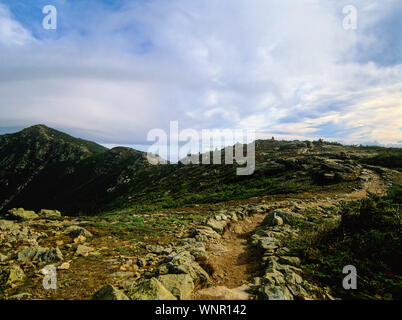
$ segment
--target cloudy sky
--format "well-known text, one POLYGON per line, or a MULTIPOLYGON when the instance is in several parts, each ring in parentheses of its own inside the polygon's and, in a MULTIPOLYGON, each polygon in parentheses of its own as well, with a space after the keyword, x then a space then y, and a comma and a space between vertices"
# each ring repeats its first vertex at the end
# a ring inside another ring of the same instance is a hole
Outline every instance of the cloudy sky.
POLYGON ((107 145, 144 145, 148 131, 154 128, 168 129, 170 120, 179 120, 180 129, 256 129, 258 138, 274 137, 286 139, 323 139, 348 143, 402 144, 402 0, 131 0, 0 0, 0 133, 12 132, 27 126, 40 123, 107 145), (45 30, 42 25, 44 5, 57 7, 57 30, 45 30), (357 29, 344 29, 344 5, 353 5, 357 10, 357 29))

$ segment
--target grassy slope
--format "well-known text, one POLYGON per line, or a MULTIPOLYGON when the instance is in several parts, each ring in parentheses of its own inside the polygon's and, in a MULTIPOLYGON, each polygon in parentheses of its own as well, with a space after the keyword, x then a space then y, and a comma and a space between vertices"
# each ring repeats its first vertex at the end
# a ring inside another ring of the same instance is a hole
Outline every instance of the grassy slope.
POLYGON ((402 277, 400 271, 402 260, 402 242, 401 213, 394 204, 402 204, 402 186, 395 185, 387 197, 381 198, 373 195, 368 199, 354 203, 343 210, 341 223, 337 226, 331 228, 326 232, 314 235, 310 237, 306 236, 295 242, 291 246, 294 253, 303 258, 303 267, 307 275, 319 283, 330 286, 338 296, 344 299, 402 299, 402 277), (357 268, 358 278, 358 290, 344 290, 342 286, 343 275, 342 270, 345 265, 353 265, 357 268))

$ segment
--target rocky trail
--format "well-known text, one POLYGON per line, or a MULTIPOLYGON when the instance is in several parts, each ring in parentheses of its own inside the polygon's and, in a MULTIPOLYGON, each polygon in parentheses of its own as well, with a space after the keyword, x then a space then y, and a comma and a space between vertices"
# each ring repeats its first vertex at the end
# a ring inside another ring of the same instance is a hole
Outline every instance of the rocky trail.
MULTIPOLYGON (((300 258, 289 255, 283 240, 289 237, 294 238, 298 237, 297 221, 308 221, 308 215, 329 221, 341 218, 338 211, 341 202, 365 198, 368 191, 383 194, 392 183, 389 170, 376 171, 371 169, 362 169, 354 190, 339 190, 335 193, 314 193, 277 198, 267 197, 248 202, 231 205, 206 219, 203 223, 189 226, 181 231, 176 240, 148 244, 136 241, 118 239, 109 233, 101 234, 97 228, 83 228, 89 222, 78 219, 62 218, 59 212, 43 211, 38 214, 20 209, 12 211, 9 215, 14 215, 15 220, 0 220, 0 239, 3 244, 0 256, 0 282, 9 288, 5 293, 7 299, 87 299, 92 297, 96 299, 131 299, 135 300, 152 299, 238 300, 259 299, 333 299, 330 292, 306 281, 300 268, 300 258), (58 291, 43 290, 44 267, 51 265, 58 270, 58 291), (142 255, 125 252, 128 248, 142 251, 142 255)), ((109 226, 117 225, 116 221, 109 226)))
POLYGON ((259 262, 259 252, 254 248, 250 247, 248 239, 263 220, 264 216, 260 215, 254 215, 236 224, 229 226, 220 240, 215 241, 208 244, 207 249, 210 254, 210 259, 213 269, 211 283, 212 287, 206 290, 202 290, 194 294, 194 299, 223 299, 248 298, 247 293, 242 290, 241 286, 248 283, 254 277, 258 276, 261 270, 259 262), (231 291, 227 289, 235 289, 240 287, 240 289, 231 291))
MULTIPOLYGON (((257 297, 252 293, 255 286, 253 281, 263 274, 261 263, 261 252, 251 245, 250 240, 251 237, 264 220, 265 216, 257 214, 248 217, 244 220, 230 225, 225 231, 220 239, 215 239, 207 244, 207 249, 210 254, 210 259, 213 265, 212 282, 210 287, 206 289, 202 289, 194 293, 193 298, 201 300, 237 300, 254 299, 257 297)), ((359 187, 350 193, 341 193, 331 198, 317 199, 319 200, 308 202, 298 201, 295 206, 291 207, 292 210, 304 211, 309 208, 326 207, 332 207, 342 201, 347 201, 361 199, 367 196, 368 192, 375 193, 380 195, 384 194, 387 188, 383 178, 378 174, 370 170, 362 170, 359 187)), ((289 203, 285 201, 281 203, 275 202, 273 205, 279 208, 289 208, 289 203)))

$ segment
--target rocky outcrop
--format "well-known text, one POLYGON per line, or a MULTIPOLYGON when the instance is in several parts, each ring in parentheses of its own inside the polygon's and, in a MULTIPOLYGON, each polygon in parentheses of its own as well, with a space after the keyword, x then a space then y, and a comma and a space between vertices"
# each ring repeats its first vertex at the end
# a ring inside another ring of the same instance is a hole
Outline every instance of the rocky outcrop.
POLYGON ((39 212, 39 216, 42 218, 47 219, 57 219, 62 217, 61 214, 61 212, 57 210, 51 210, 43 209, 39 212))
POLYGON ((193 277, 188 274, 167 274, 165 275, 161 275, 157 277, 161 284, 174 296, 179 300, 186 300, 190 299, 194 289, 194 282, 193 277))
POLYGON ((89 231, 82 227, 78 226, 71 226, 67 228, 66 228, 64 232, 66 234, 74 238, 78 237, 79 236, 83 236, 87 238, 89 238, 93 236, 89 231))
POLYGON ((28 263, 26 262, 36 261, 48 263, 58 262, 63 260, 63 255, 58 247, 52 248, 43 248, 39 246, 34 246, 23 249, 17 253, 17 260, 22 263, 28 263))
POLYGON ((303 272, 300 268, 301 260, 297 257, 288 255, 288 250, 283 244, 283 240, 290 236, 297 237, 297 230, 290 227, 298 221, 306 219, 301 215, 285 210, 276 210, 269 213, 261 225, 251 237, 251 244, 259 249, 261 253, 261 261, 264 269, 263 276, 254 279, 258 299, 267 300, 301 300, 334 299, 326 290, 313 285, 302 278, 303 272), (284 225, 277 225, 273 223, 275 216, 279 216, 283 219, 284 225))
POLYGON ((106 285, 103 287, 95 293, 92 299, 93 300, 129 300, 129 298, 122 292, 111 285, 106 285))
POLYGON ((267 226, 272 226, 284 224, 293 225, 302 220, 306 220, 304 216, 297 213, 286 210, 281 209, 279 210, 275 210, 269 213, 266 217, 262 223, 262 225, 267 226), (277 220, 279 216, 280 220, 277 220))
POLYGON ((214 287, 203 289, 197 292, 197 299, 202 300, 250 300, 252 296, 246 292, 247 287, 241 287, 232 289, 222 286, 217 286, 219 287, 214 287))
POLYGON ((155 278, 148 279, 142 279, 134 284, 127 292, 127 296, 132 300, 176 300, 176 298, 170 291, 166 289, 160 281, 155 278))
POLYGON ((0 271, 0 289, 4 289, 20 281, 24 280, 25 276, 25 275, 22 269, 17 265, 13 265, 11 266, 6 268, 0 271))
POLYGON ((6 218, 12 220, 23 221, 28 220, 37 219, 40 217, 33 211, 27 211, 22 208, 15 208, 10 210, 9 210, 7 214, 6 213, 6 218))

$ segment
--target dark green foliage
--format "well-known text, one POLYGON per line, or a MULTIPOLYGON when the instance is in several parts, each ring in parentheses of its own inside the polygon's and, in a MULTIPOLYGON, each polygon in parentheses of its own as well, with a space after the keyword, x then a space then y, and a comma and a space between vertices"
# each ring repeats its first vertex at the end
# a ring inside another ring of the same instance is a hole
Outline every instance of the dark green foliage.
POLYGON ((372 195, 368 199, 353 203, 343 209, 342 219, 340 225, 325 233, 318 236, 309 243, 303 241, 293 244, 293 250, 303 258, 304 269, 309 276, 322 283, 331 287, 337 295, 344 299, 402 299, 402 276, 401 272, 402 250, 401 214, 395 205, 401 196, 401 186, 396 186, 388 197, 382 198, 372 195), (343 277, 342 270, 345 265, 353 265, 357 268, 358 276, 358 290, 344 290, 342 284, 343 277))
POLYGON ((379 154, 375 156, 367 158, 362 159, 361 162, 367 164, 371 165, 375 165, 385 167, 402 171, 402 149, 400 148, 391 148, 387 149, 380 149, 379 154))

